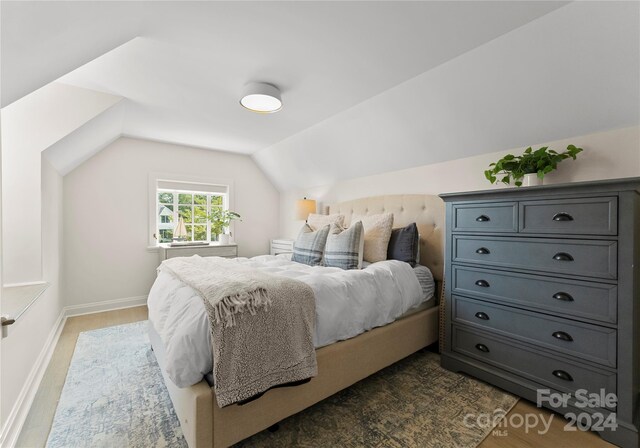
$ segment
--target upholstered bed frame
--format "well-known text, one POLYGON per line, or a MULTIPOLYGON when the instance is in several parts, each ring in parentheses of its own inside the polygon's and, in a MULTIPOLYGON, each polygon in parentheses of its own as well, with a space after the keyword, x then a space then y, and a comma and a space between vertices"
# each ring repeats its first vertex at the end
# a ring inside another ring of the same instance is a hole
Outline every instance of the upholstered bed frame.
MULTIPOLYGON (((241 406, 236 404, 219 409, 212 390, 205 380, 188 388, 178 388, 164 372, 164 349, 161 339, 150 323, 149 328, 150 339, 186 439, 190 448, 219 448, 229 446, 263 430, 419 350, 438 340, 438 306, 406 316, 386 326, 373 329, 354 338, 317 349, 318 375, 306 384, 294 387, 272 389, 258 399, 241 406)), ((349 223, 353 215, 366 215, 388 212, 394 212, 394 227, 401 227, 416 221, 421 237, 420 263, 431 269, 437 282, 441 282, 443 277, 443 245, 444 211, 443 202, 437 196, 425 195, 394 195, 359 199, 341 203, 329 207, 330 213, 343 213, 349 223)))

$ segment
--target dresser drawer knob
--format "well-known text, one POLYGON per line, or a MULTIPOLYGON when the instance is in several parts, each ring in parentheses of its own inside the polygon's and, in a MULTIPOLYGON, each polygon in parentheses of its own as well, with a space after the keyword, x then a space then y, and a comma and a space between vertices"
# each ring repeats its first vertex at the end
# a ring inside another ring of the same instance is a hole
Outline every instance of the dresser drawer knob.
POLYGON ((490 221, 490 218, 488 216, 484 215, 481 215, 476 218, 477 223, 478 222, 486 222, 490 221))
POLYGON ((490 320, 489 316, 486 313, 482 312, 477 312, 475 315, 475 317, 480 319, 483 320, 490 320))
POLYGON ((552 219, 558 222, 562 222, 573 221, 574 219, 571 215, 565 212, 561 212, 556 214, 555 214, 552 219))
POLYGON ((568 333, 561 331, 557 331, 553 333, 552 332, 552 336, 557 339, 570 342, 571 341, 573 341, 573 338, 568 333))
POLYGON ((476 253, 479 254, 483 255, 490 254, 490 252, 487 248, 483 247, 480 248, 476 250, 476 253))
POLYGON ((477 280, 474 284, 480 287, 485 287, 485 288, 490 286, 490 284, 485 280, 477 280))
POLYGON ((491 352, 490 351, 488 347, 486 345, 482 344, 476 344, 475 348, 482 352, 487 353, 491 352))
POLYGON ((552 373, 554 376, 560 379, 567 381, 573 381, 573 380, 572 376, 568 373, 562 370, 554 370, 552 373))
POLYGON ((553 256, 553 259, 557 261, 574 261, 574 259, 570 254, 562 252, 559 252, 553 256))
POLYGON ((556 292, 552 297, 557 300, 568 302, 570 302, 574 301, 573 297, 569 294, 564 292, 556 292))

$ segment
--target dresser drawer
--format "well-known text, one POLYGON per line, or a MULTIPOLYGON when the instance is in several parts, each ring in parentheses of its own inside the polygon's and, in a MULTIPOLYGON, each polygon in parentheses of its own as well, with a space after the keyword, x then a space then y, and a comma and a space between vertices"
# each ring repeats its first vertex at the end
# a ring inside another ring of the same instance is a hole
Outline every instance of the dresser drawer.
POLYGON ((463 232, 508 232, 513 233, 517 232, 518 226, 518 208, 516 202, 504 202, 506 203, 470 204, 455 204, 453 207, 453 223, 452 230, 463 232))
POLYGON ((546 277, 497 271, 480 268, 459 266, 453 265, 452 270, 452 293, 482 298, 564 316, 572 318, 580 318, 594 320, 609 323, 617 323, 617 289, 616 285, 546 277))
POLYGON ((518 309, 460 297, 453 296, 452 318, 456 323, 466 324, 498 332, 507 338, 535 344, 586 360, 602 364, 611 367, 616 367, 616 331, 612 329, 534 313, 518 309))
POLYGON ((168 249, 166 252, 166 258, 185 257, 189 257, 194 255, 198 255, 203 257, 216 256, 230 258, 237 256, 237 246, 206 246, 202 247, 196 246, 191 247, 177 248, 168 249))
POLYGON ((472 236, 461 236, 453 235, 452 262, 481 264, 507 268, 532 270, 556 274, 566 274, 609 279, 615 279, 617 275, 617 243, 613 241, 558 240, 531 238, 488 238, 472 236))
POLYGON ((617 235, 617 197, 592 198, 568 199, 564 200, 526 201, 519 203, 519 232, 526 233, 562 234, 573 235, 617 235))
POLYGON ((552 388, 565 392, 573 393, 578 389, 585 389, 589 392, 599 393, 604 389, 605 393, 616 393, 616 373, 562 360, 553 356, 548 356, 523 346, 512 344, 483 332, 454 325, 452 331, 452 351, 480 360, 552 388))

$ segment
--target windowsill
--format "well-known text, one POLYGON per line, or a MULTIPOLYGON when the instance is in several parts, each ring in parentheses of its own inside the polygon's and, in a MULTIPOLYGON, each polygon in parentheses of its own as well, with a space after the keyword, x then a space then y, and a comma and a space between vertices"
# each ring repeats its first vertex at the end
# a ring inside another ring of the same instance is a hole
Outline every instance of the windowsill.
POLYGON ((19 286, 2 287, 2 307, 0 311, 4 320, 18 320, 43 293, 50 285, 47 281, 35 284, 19 286))
POLYGON ((147 252, 153 253, 157 253, 161 248, 168 249, 179 249, 190 248, 213 247, 233 247, 237 246, 237 242, 231 242, 227 244, 222 244, 218 242, 211 242, 207 244, 197 245, 188 246, 190 245, 178 246, 170 246, 169 243, 163 243, 156 245, 147 246, 147 252))

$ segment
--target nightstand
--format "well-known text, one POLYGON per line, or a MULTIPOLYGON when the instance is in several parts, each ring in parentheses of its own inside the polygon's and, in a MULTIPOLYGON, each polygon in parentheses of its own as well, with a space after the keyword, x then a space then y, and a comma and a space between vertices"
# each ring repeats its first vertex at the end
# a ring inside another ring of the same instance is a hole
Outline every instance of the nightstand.
POLYGON ((225 245, 216 243, 210 243, 209 245, 193 246, 172 247, 167 244, 161 244, 159 247, 159 256, 161 261, 171 258, 180 257, 189 257, 196 254, 203 257, 218 256, 228 258, 233 258, 237 257, 238 249, 235 243, 225 245))
POLYGON ((272 255, 276 255, 284 253, 292 253, 293 251, 294 240, 290 239, 271 239, 270 254, 272 255))

